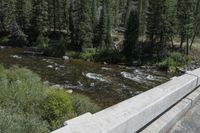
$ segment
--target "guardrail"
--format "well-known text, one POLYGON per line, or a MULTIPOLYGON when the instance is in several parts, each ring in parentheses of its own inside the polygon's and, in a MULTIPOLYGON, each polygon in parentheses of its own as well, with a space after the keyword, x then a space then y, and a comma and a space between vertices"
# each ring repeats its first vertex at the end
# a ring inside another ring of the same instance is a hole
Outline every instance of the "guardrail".
POLYGON ((200 86, 200 68, 190 72, 167 82, 148 91, 129 99, 122 102, 118 104, 101 111, 94 114, 88 113, 73 119, 65 122, 66 126, 57 130, 51 133, 132 133, 140 131, 143 128, 178 102, 193 91, 200 86))

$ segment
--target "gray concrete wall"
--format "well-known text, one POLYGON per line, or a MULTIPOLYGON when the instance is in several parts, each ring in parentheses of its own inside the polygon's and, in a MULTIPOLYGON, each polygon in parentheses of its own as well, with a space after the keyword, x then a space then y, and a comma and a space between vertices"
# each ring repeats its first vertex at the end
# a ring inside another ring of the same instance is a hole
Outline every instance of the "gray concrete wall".
POLYGON ((54 133, 133 133, 137 131, 146 125, 151 121, 164 112, 184 97, 197 88, 200 83, 196 75, 200 75, 200 69, 197 70, 176 78, 170 81, 152 89, 139 95, 122 102, 118 104, 101 111, 95 114, 87 114, 73 120, 68 121, 66 126, 53 132, 54 133))

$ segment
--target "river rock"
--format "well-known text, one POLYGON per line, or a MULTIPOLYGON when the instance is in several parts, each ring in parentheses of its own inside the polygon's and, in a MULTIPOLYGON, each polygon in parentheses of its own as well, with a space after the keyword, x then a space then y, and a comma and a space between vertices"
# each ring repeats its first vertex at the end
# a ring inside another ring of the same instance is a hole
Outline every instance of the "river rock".
POLYGON ((94 87, 95 85, 95 83, 91 83, 90 86, 90 87, 94 87))
POLYGON ((142 83, 142 79, 143 80, 139 75, 135 75, 127 72, 121 72, 121 74, 124 78, 134 81, 141 83, 142 83))
POLYGON ((65 60, 69 60, 70 58, 67 56, 63 56, 64 61, 65 60))
POLYGON ((23 58, 17 55, 10 55, 10 57, 17 59, 21 59, 23 58))
POLYGON ((110 81, 103 76, 104 75, 93 73, 87 73, 85 76, 88 78, 95 80, 98 80, 102 82, 108 82, 110 81))
POLYGON ((73 90, 67 90, 67 93, 72 94, 73 92, 73 90))
POLYGON ((4 49, 5 47, 4 46, 0 46, 0 49, 4 49))
POLYGON ((108 70, 108 71, 113 69, 105 67, 104 67, 100 68, 103 70, 108 70))
POLYGON ((154 76, 150 75, 148 75, 147 78, 149 80, 155 80, 154 76))
POLYGON ((50 68, 53 68, 53 65, 49 65, 46 67, 50 68))
POLYGON ((61 85, 57 84, 50 87, 54 88, 58 88, 56 89, 61 88, 61 85))

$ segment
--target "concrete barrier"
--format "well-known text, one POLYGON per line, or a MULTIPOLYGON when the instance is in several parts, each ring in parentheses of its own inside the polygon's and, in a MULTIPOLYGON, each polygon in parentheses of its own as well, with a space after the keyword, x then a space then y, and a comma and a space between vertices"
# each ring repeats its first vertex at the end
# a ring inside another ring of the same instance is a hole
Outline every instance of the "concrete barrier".
POLYGON ((200 71, 198 71, 196 73, 187 74, 176 78, 166 83, 152 89, 139 95, 122 102, 92 115, 86 115, 80 120, 76 118, 78 120, 73 120, 73 122, 69 123, 64 127, 53 132, 54 133, 132 133, 136 132, 160 115, 195 89, 196 89, 200 82, 198 82, 198 76, 192 75, 195 74, 200 75, 200 71))

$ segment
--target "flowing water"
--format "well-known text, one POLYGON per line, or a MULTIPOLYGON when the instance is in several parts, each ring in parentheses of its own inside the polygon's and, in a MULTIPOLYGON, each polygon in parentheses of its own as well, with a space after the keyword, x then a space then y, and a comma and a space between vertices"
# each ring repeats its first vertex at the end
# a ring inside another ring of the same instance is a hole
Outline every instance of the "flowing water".
POLYGON ((70 92, 80 93, 88 96, 96 103, 103 108, 107 107, 139 94, 152 88, 169 80, 170 76, 165 73, 152 69, 129 67, 117 65, 104 65, 104 64, 88 62, 80 60, 65 60, 58 58, 54 58, 38 55, 33 54, 31 50, 27 48, 16 48, 6 47, 0 46, 0 62, 7 66, 16 65, 20 67, 25 67, 39 74, 44 82, 47 81, 52 84, 65 86, 68 90, 70 92))

